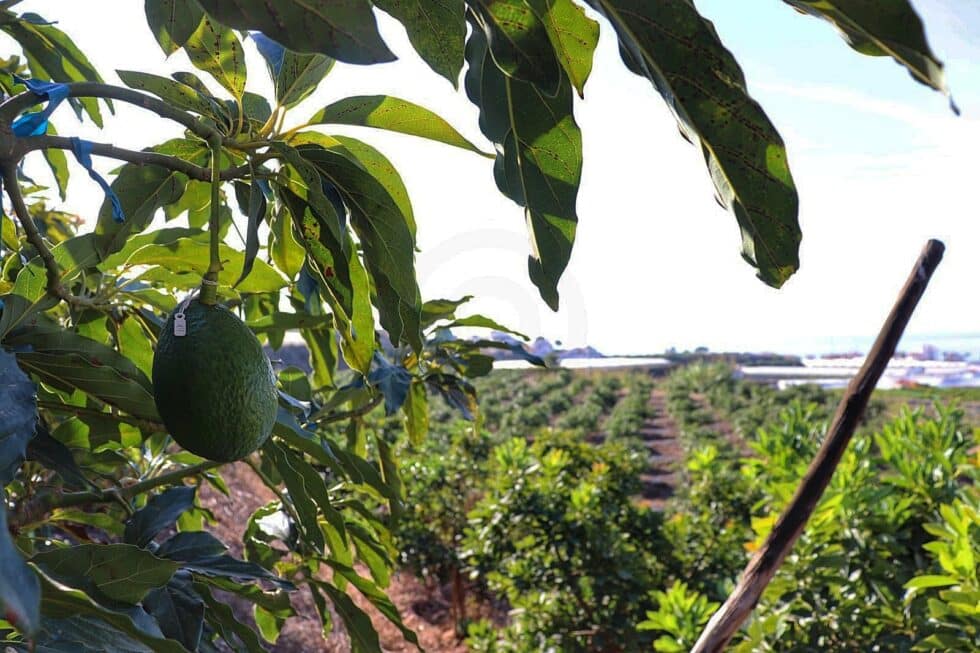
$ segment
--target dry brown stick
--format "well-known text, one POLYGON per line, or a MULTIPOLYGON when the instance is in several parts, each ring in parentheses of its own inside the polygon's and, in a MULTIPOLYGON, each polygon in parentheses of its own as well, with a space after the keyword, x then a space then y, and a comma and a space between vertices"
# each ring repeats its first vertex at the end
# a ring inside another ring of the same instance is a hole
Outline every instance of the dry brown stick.
POLYGON ((800 535, 830 480, 863 414, 873 390, 893 355, 903 332, 931 277, 943 256, 944 246, 940 241, 930 240, 923 250, 859 372, 849 385, 836 411, 823 444, 809 467, 796 492, 763 544, 748 564, 737 586, 706 626, 690 653, 714 653, 722 650, 754 608, 766 587, 800 535))

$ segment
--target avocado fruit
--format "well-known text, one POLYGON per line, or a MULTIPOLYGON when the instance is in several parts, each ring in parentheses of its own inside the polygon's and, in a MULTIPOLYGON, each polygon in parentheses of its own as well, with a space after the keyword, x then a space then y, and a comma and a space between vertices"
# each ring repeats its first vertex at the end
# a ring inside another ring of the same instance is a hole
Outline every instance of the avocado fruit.
POLYGON ((184 306, 178 306, 168 317, 159 338, 153 360, 152 375, 155 403, 164 424, 175 441, 188 451, 212 461, 229 462, 242 459, 267 441, 276 420, 278 401, 275 375, 259 341, 237 316, 223 306, 203 304, 195 300, 184 306), (182 312, 186 328, 186 335, 175 335, 175 316, 182 312))

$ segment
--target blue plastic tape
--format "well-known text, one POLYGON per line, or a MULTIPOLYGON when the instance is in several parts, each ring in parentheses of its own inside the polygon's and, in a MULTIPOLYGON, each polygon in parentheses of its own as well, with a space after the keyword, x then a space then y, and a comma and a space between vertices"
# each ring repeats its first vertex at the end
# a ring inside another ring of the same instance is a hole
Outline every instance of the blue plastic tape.
POLYGON ((109 184, 99 173, 94 170, 91 156, 93 144, 89 141, 83 140, 77 137, 71 137, 72 151, 76 159, 87 171, 90 177, 98 183, 111 203, 112 209, 112 216, 115 222, 120 223, 124 222, 125 217, 120 200, 109 184))

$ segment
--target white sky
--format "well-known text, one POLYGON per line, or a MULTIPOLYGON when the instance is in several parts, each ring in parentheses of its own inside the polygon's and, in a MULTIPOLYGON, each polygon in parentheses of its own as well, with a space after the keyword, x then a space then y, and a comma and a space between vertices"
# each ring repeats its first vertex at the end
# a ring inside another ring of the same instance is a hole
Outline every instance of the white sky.
MULTIPOLYGON (((785 138, 801 198, 802 268, 779 292, 763 285, 739 256, 739 235, 734 218, 717 205, 700 153, 680 137, 674 121, 650 83, 625 71, 611 31, 605 23, 592 75, 575 115, 584 133, 585 164, 578 206, 580 224, 574 254, 560 286, 562 309, 552 314, 526 276, 527 241, 521 209, 496 192, 489 161, 461 150, 405 136, 358 128, 335 128, 376 145, 391 158, 407 183, 419 227, 418 273, 424 299, 476 294, 469 306, 519 330, 576 345, 588 343, 607 353, 643 353, 678 348, 806 350, 832 336, 874 336, 924 242, 932 236, 945 240, 948 252, 909 329, 910 333, 980 333, 980 222, 976 218, 977 153, 980 143, 980 9, 966 0, 916 0, 935 50, 946 60, 949 82, 964 115, 954 118, 941 95, 915 83, 894 62, 853 54, 828 24, 800 15, 780 3, 699 0, 698 5, 742 63, 749 85, 785 138)), ((17 7, 59 21, 108 80, 117 84, 113 69, 134 69, 166 75, 175 70, 194 70, 181 52, 166 61, 145 24, 141 2, 116 0, 58 1, 28 0, 17 7)), ((475 108, 413 53, 400 25, 382 15, 382 34, 400 61, 375 67, 336 66, 315 95, 294 111, 287 124, 295 124, 325 104, 350 94, 392 94, 434 108, 471 140, 490 148, 478 129, 475 108)), ((54 116, 60 132, 136 149, 179 135, 179 128, 131 107, 118 105, 105 130, 78 124, 66 107, 54 116)), ((73 175, 66 209, 93 220, 102 201, 101 191, 80 169, 73 175)), ((249 90, 269 94, 265 67, 248 41, 249 90)), ((96 167, 107 173, 114 161, 97 160, 96 167)))

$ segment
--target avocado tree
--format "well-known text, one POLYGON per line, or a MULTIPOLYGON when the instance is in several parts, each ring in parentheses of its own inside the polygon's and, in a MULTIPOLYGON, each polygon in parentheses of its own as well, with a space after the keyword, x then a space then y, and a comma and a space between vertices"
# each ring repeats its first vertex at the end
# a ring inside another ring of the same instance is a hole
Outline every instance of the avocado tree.
MULTIPOLYGON (((400 131, 493 157, 497 188, 523 209, 532 242, 527 271, 548 306, 558 307, 557 285, 574 244, 583 149, 573 107, 589 76, 600 27, 615 30, 627 68, 650 81, 673 110, 684 136, 702 150, 720 203, 733 213, 741 231, 743 255, 765 283, 779 287, 798 267, 797 197, 780 135, 747 91, 741 68, 690 0, 417 0, 281 0, 145 0, 148 29, 166 55, 183 49, 196 69, 164 77, 141 71, 116 70, 123 86, 109 84, 50 17, 18 12, 19 0, 0 1, 0 28, 19 48, 0 59, 0 168, 6 214, 0 220, 0 421, 0 638, 13 650, 164 651, 262 650, 293 611, 288 594, 305 584, 329 631, 333 613, 343 621, 354 651, 380 651, 378 635, 348 592, 357 591, 415 642, 384 590, 397 554, 382 515, 397 517, 404 497, 389 442, 364 431, 362 418, 375 408, 402 417, 407 438, 425 438, 428 396, 438 393, 470 419, 479 419, 470 379, 492 369, 488 347, 506 347, 540 364, 521 348, 488 340, 455 340, 451 327, 504 328, 482 315, 456 316, 464 300, 422 300, 414 271, 416 225, 408 192, 386 156, 364 141, 328 133, 333 123, 400 131), (387 95, 349 97, 322 108, 306 124, 292 125, 288 112, 309 96, 335 63, 381 64, 394 58, 377 31, 374 7, 402 22, 419 57, 456 87, 465 63, 465 93, 480 110, 480 128, 495 150, 486 154, 430 109, 387 95), (225 491, 221 463, 242 458, 278 498, 254 513, 246 526, 241 560, 210 532, 195 493, 203 482, 225 491), (110 121, 115 102, 131 104, 184 127, 183 135, 140 151, 59 134, 51 118, 66 103, 81 121, 110 121), (254 359, 255 338, 277 349, 288 330, 300 334, 309 349, 310 374, 289 367, 277 373, 274 401, 234 399, 233 386, 261 384, 268 362, 254 359), (56 206, 66 194, 70 156, 104 189, 106 199, 85 229, 56 206), (246 91, 245 47, 258 47, 273 83, 274 98, 246 91), (220 593, 235 593, 253 604, 258 633, 237 620, 220 593), (193 328, 193 311, 224 311, 233 326, 193 328), (23 161, 44 157, 54 184, 46 187, 27 176, 23 161), (110 184, 92 168, 93 155, 121 161, 110 184), (174 347, 172 341, 204 334, 195 347, 174 347), (241 231, 243 248, 227 244, 226 233, 241 231), (173 399, 185 384, 187 401, 173 399), (149 228, 162 214, 167 225, 149 228)), ((857 52, 894 58, 919 82, 946 93, 941 64, 931 52, 920 21, 907 0, 785 0, 788 5, 833 23, 857 52)))

